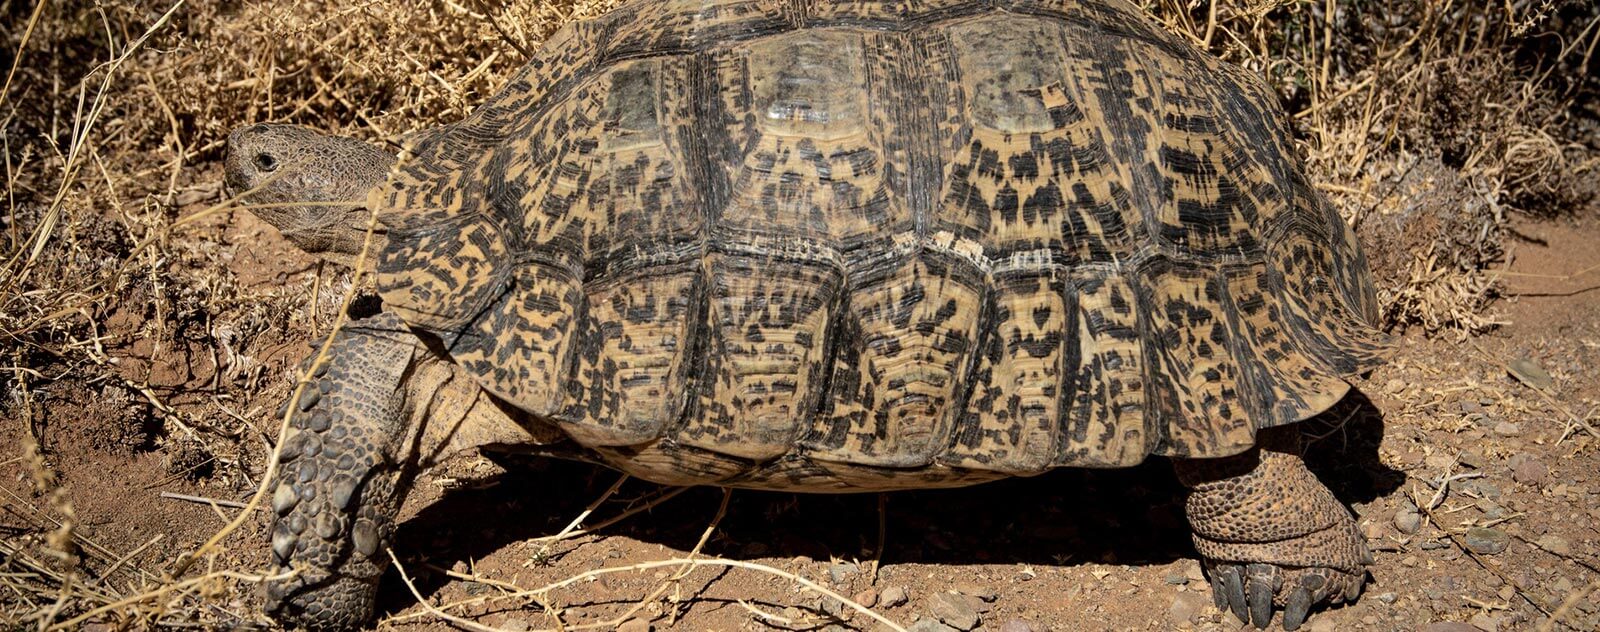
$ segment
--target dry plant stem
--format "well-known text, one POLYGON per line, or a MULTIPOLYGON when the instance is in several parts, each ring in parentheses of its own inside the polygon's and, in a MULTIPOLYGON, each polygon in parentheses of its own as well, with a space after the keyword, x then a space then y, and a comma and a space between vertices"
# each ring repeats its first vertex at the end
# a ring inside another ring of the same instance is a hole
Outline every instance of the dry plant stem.
POLYGON ((246 504, 235 501, 221 500, 197 496, 168 492, 161 492, 159 497, 167 499, 178 500, 208 505, 215 507, 226 507, 236 509, 242 509, 246 508, 246 504))
POLYGON ((80 107, 63 169, 61 182, 44 217, 30 239, 33 243, 21 268, 15 268, 24 251, 20 247, 3 268, 11 272, 5 286, 0 291, 8 292, 25 277, 49 240, 64 211, 64 203, 70 186, 83 162, 83 151, 87 148, 90 135, 104 110, 113 79, 120 68, 151 36, 164 27, 177 10, 183 6, 185 0, 178 0, 138 38, 127 46, 118 57, 99 67, 105 69, 99 89, 94 96, 87 113, 82 112, 82 100, 87 87, 82 85, 79 97, 80 107))
POLYGON ((226 578, 255 583, 288 579, 293 576, 293 572, 269 576, 254 575, 230 571, 211 571, 204 575, 179 582, 171 583, 113 602, 100 606, 71 619, 45 627, 42 632, 50 632, 57 630, 78 629, 79 625, 101 615, 129 606, 169 594, 179 594, 207 582, 220 578, 226 578))
MULTIPOLYGON (((291 420, 298 407, 288 405, 281 420, 273 449, 267 461, 267 468, 255 493, 237 516, 194 551, 181 558, 175 566, 172 573, 173 577, 181 576, 195 560, 206 553, 223 539, 241 526, 259 506, 274 481, 279 464, 281 450, 287 436, 291 420)), ((295 388, 288 401, 299 401, 313 374, 328 361, 328 353, 335 338, 347 321, 348 308, 361 284, 377 226, 377 212, 373 209, 369 214, 364 240, 352 273, 352 282, 345 292, 334 323, 311 362, 297 379, 295 388)))
POLYGON ((1591 593, 1600 590, 1600 582, 1594 582, 1579 590, 1575 591, 1568 595, 1552 614, 1539 626, 1538 632, 1550 632, 1563 616, 1569 612, 1580 602, 1591 593))
POLYGON ((1432 508, 1418 506, 1421 511, 1440 531, 1445 533, 1458 548, 1469 556, 1477 566, 1495 575, 1507 585, 1512 586, 1515 591, 1522 599, 1544 615, 1551 616, 1551 612, 1545 605, 1540 603, 1527 593, 1502 571, 1486 562, 1479 554, 1468 547, 1463 536, 1448 529, 1432 508))
MULTIPOLYGON (((847 597, 819 585, 798 575, 769 566, 750 562, 711 557, 713 558, 677 558, 647 562, 626 566, 603 568, 579 574, 539 588, 500 595, 481 597, 450 604, 442 607, 451 608, 503 600, 536 597, 579 582, 606 575, 625 572, 633 572, 673 566, 712 567, 726 567, 741 568, 769 574, 793 581, 810 590, 838 601, 850 608, 864 614, 896 632, 908 632, 905 628, 847 597)), ((384 623, 393 623, 416 618, 422 615, 413 614, 391 617, 384 623)), ((563 629, 570 630, 579 628, 570 626, 563 629)))
POLYGON ((563 539, 572 532, 597 508, 613 495, 630 477, 626 474, 622 474, 602 495, 588 505, 582 512, 560 531, 557 534, 536 539, 535 542, 557 541, 563 539))
POLYGON ((531 541, 542 543, 577 537, 595 532, 611 526, 640 513, 646 512, 691 489, 691 487, 672 488, 656 497, 637 507, 630 508, 616 516, 600 522, 588 528, 575 529, 569 532, 565 531, 554 535, 537 538, 531 541))
POLYGON ((14 54, 13 63, 6 77, 3 88, 0 88, 0 105, 4 104, 9 94, 9 90, 16 73, 21 65, 27 45, 31 38, 38 20, 48 0, 38 0, 29 18, 23 35, 14 54))

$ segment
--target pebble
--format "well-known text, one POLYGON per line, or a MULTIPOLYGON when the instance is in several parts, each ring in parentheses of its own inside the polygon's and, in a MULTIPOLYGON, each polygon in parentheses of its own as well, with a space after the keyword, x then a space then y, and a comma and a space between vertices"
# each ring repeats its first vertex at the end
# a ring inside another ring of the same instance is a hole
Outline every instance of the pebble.
POLYGON ((921 619, 907 628, 908 632, 960 632, 960 631, 933 619, 921 619))
POLYGON ((1190 622, 1196 617, 1203 613, 1211 601, 1209 597, 1204 597, 1197 592, 1190 591, 1177 593, 1167 611, 1168 617, 1173 626, 1181 626, 1190 622))
POLYGON ((1480 632, 1477 628, 1469 624, 1460 622, 1437 622, 1423 627, 1419 632, 1480 632))
POLYGON ((1547 465, 1533 457, 1529 457, 1515 461, 1512 470, 1512 478, 1517 482, 1530 485, 1537 485, 1544 482, 1550 473, 1547 465))
POLYGON ((1185 577, 1191 582, 1205 582, 1206 578, 1200 563, 1196 560, 1188 559, 1179 563, 1182 567, 1185 577))
POLYGON ((966 631, 975 628, 979 621, 979 615, 962 595, 947 593, 938 593, 929 598, 929 609, 931 614, 944 623, 959 630, 966 631))
POLYGON ((1571 555, 1572 551, 1570 543, 1564 537, 1553 535, 1549 535, 1541 537, 1537 541, 1537 545, 1541 548, 1545 550, 1558 555, 1567 556, 1571 555))
POLYGON ((993 602, 997 600, 999 595, 996 590, 989 586, 968 582, 959 582, 954 585, 954 590, 959 593, 980 599, 985 602, 993 602))
POLYGON ((1517 358, 1509 363, 1507 368, 1512 375, 1525 384, 1533 388, 1541 390, 1547 390, 1553 387, 1554 383, 1553 379, 1548 372, 1535 362, 1527 358, 1517 358))
POLYGON ((1339 624, 1333 622, 1332 619, 1326 616, 1313 616, 1302 629, 1308 632, 1342 632, 1343 630, 1339 624))
POLYGON ((1469 623, 1474 627, 1484 632, 1498 632, 1500 628, 1500 618, 1483 612, 1479 612, 1469 619, 1469 623))
POLYGON ((1179 586, 1187 584, 1189 581, 1188 577, 1182 572, 1173 571, 1166 574, 1164 580, 1166 584, 1179 586))
POLYGON ((1373 596, 1374 599, 1385 604, 1392 605, 1397 601, 1398 595, 1393 592, 1386 592, 1373 596))
POLYGON ((830 579, 835 585, 847 583, 848 579, 858 573, 859 568, 856 564, 850 563, 836 563, 831 565, 828 569, 830 579))
POLYGON ((1504 552, 1509 542, 1509 536, 1502 531, 1493 528, 1475 527, 1467 531, 1464 538, 1467 547, 1476 553, 1484 555, 1494 555, 1504 552))
POLYGON ((1036 632, 1036 629, 1031 622, 1018 619, 1010 619, 1000 626, 999 632, 1036 632))
POLYGON ((623 623, 617 628, 617 632, 651 632, 652 628, 651 624, 643 619, 633 618, 623 623))
POLYGON ((503 622, 496 627, 507 632, 525 632, 532 629, 531 625, 528 621, 521 619, 510 619, 503 622))
POLYGON ((1420 530, 1422 521, 1420 514, 1414 511, 1402 510, 1395 514, 1393 519, 1395 526, 1401 533, 1409 535, 1417 533, 1420 530))
POLYGON ((907 591, 902 587, 896 586, 892 586, 883 591, 880 595, 882 606, 890 608, 907 603, 908 599, 907 591))
POLYGON ((1505 437, 1514 437, 1522 434, 1522 429, 1520 425, 1514 422, 1506 421, 1501 421, 1493 426, 1493 432, 1497 435, 1505 437))
POLYGON ((845 616, 845 607, 842 601, 829 597, 823 596, 818 599, 817 604, 817 608, 836 619, 843 619, 845 616))
POLYGON ((869 588, 853 595, 852 600, 867 608, 872 608, 878 603, 879 595, 875 590, 869 588))

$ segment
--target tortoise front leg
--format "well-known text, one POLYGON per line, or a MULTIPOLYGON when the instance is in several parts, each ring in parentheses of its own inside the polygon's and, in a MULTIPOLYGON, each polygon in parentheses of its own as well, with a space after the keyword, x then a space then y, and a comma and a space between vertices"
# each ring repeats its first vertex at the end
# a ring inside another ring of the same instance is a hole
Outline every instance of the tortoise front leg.
POLYGON ((1218 608, 1229 608, 1241 619, 1263 629, 1270 623, 1275 606, 1284 609, 1283 630, 1299 629, 1313 605, 1353 601, 1359 594, 1372 558, 1351 514, 1307 468, 1299 456, 1297 429, 1277 428, 1260 432, 1257 447, 1243 454, 1219 459, 1178 459, 1173 462, 1180 479, 1191 491, 1185 507, 1197 550, 1203 556, 1218 608))
POLYGON ((289 435, 280 453, 281 468, 271 503, 276 516, 271 532, 272 557, 279 570, 299 569, 295 578, 267 585, 267 609, 287 625, 315 630, 343 630, 360 628, 371 617, 379 578, 387 562, 385 551, 393 535, 395 518, 411 480, 424 469, 460 450, 492 444, 532 444, 553 442, 555 435, 548 429, 537 437, 510 415, 453 364, 434 354, 397 316, 384 314, 346 325, 337 335, 325 362, 317 369, 296 404, 289 435))

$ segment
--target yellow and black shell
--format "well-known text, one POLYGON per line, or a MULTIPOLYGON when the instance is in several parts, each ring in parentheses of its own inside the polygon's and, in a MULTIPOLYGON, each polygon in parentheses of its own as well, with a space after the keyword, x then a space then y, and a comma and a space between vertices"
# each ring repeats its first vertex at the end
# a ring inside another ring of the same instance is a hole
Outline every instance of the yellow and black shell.
POLYGON ((1344 378, 1372 367, 1384 356, 1369 269, 1350 229, 1307 179, 1273 95, 1253 74, 1225 64, 1156 27, 1125 1, 825 0, 641 0, 559 32, 503 89, 464 121, 419 136, 371 203, 402 221, 380 257, 379 284, 386 306, 426 333, 489 391, 619 467, 659 481, 808 489, 880 489, 961 484, 1064 466, 1127 467, 1153 454, 1206 458, 1245 451, 1258 429, 1301 420, 1325 410, 1349 389, 1344 378))

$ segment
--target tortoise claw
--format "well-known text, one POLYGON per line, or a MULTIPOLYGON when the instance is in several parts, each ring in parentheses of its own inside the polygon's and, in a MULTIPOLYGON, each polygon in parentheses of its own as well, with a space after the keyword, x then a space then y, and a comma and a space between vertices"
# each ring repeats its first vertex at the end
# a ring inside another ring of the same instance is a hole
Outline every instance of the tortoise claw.
POLYGON ((1303 586, 1294 590, 1290 595, 1285 605, 1282 626, 1285 632, 1294 632, 1303 624, 1309 612, 1312 601, 1311 592, 1303 586))
POLYGON ((1258 629, 1266 629, 1270 623, 1273 615, 1273 591, 1269 584, 1253 580, 1248 583, 1247 599, 1250 616, 1250 622, 1258 629))
POLYGON ((1219 572, 1224 594, 1229 608, 1237 618, 1243 621, 1248 621, 1248 612, 1245 597, 1243 577, 1242 579, 1239 567, 1232 565, 1220 567, 1219 572))

